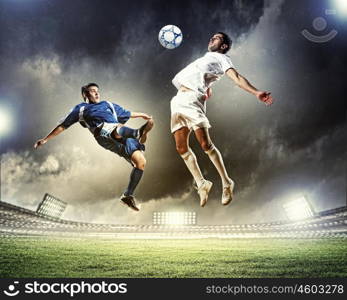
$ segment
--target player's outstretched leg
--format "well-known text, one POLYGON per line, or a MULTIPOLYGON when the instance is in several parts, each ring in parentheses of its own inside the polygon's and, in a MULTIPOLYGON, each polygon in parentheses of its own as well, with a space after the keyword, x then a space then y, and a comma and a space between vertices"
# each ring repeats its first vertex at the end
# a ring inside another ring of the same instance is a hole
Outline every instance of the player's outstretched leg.
POLYGON ((134 167, 131 172, 128 186, 124 193, 121 197, 120 202, 128 206, 130 208, 136 211, 139 211, 139 209, 136 205, 135 199, 133 195, 136 188, 142 177, 146 163, 146 161, 142 151, 137 150, 132 154, 131 159, 134 165, 134 167))
POLYGON ((174 136, 176 144, 176 149, 184 161, 188 169, 192 175, 196 183, 198 189, 198 193, 200 198, 200 204, 203 208, 205 206, 208 199, 208 195, 212 187, 212 182, 205 180, 202 174, 198 164, 197 159, 193 151, 189 147, 189 136, 190 132, 187 127, 184 127, 174 132, 174 136))
POLYGON ((223 205, 228 205, 232 200, 233 196, 234 182, 230 178, 227 173, 223 160, 222 156, 219 150, 215 147, 210 138, 209 133, 207 128, 200 128, 195 130, 195 134, 202 148, 209 157, 213 164, 217 170, 220 176, 222 181, 223 189, 222 197, 221 201, 223 205))
POLYGON ((222 156, 219 150, 212 144, 209 150, 205 151, 205 152, 213 163, 219 174, 222 180, 223 190, 222 196, 222 200, 221 201, 223 205, 227 205, 231 202, 233 197, 234 181, 230 179, 225 168, 222 156))

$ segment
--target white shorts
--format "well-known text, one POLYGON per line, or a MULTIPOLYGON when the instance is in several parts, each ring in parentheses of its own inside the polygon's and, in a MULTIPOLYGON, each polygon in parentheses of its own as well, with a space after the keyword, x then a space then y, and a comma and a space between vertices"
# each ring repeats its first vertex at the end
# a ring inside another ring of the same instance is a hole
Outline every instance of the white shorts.
POLYGON ((194 91, 178 91, 177 95, 173 97, 170 104, 171 108, 171 131, 172 133, 183 127, 186 127, 190 130, 195 130, 199 128, 210 128, 211 126, 209 121, 206 115, 206 104, 204 100, 201 100, 200 94, 194 91))

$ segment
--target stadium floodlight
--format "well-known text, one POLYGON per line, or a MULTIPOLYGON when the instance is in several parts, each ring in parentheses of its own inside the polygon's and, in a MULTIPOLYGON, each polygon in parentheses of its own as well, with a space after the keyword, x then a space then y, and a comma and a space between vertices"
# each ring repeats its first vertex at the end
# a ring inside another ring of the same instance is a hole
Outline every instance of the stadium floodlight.
POLYGON ((53 196, 46 193, 42 201, 39 205, 36 211, 38 214, 56 218, 60 218, 64 211, 67 205, 67 203, 53 196))
POLYGON ((310 205, 304 196, 301 196, 301 197, 286 203, 283 206, 289 220, 294 221, 300 220, 312 217, 314 213, 310 205))
POLYGON ((346 15, 347 13, 347 1, 345 0, 335 0, 336 7, 337 9, 337 13, 342 15, 346 15))
POLYGON ((196 212, 154 212, 153 215, 153 225, 196 225, 196 212))
POLYGON ((0 121, 1 119, 0 126, 0 136, 2 136, 8 133, 12 125, 12 121, 10 117, 9 113, 2 108, 0 108, 0 121))

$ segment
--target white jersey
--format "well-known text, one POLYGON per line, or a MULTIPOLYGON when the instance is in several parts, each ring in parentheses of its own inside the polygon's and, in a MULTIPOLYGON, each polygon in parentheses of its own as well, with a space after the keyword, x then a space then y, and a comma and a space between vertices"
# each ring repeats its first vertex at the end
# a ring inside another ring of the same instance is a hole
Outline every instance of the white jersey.
POLYGON ((230 57, 225 54, 220 53, 216 52, 207 52, 204 56, 196 60, 183 69, 178 73, 177 73, 172 82, 178 90, 182 85, 188 88, 201 94, 205 94, 207 90, 211 85, 214 82, 220 79, 225 73, 229 69, 234 67, 233 63, 231 62, 230 57))

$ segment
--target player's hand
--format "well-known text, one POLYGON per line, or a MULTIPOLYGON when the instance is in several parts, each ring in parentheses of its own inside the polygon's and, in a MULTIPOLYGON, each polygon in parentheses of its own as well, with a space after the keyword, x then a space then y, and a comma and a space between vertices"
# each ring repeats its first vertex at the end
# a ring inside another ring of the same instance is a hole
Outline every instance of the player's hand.
POLYGON ((208 88, 206 92, 206 100, 212 96, 212 89, 210 88, 208 88))
POLYGON ((152 119, 152 116, 146 115, 148 114, 143 114, 142 117, 143 119, 148 120, 152 119))
POLYGON ((274 100, 272 97, 270 92, 262 91, 258 91, 256 94, 256 96, 259 100, 263 102, 268 106, 272 104, 273 104, 274 100))
POLYGON ((36 149, 41 146, 45 144, 47 141, 46 139, 41 139, 39 140, 35 143, 34 148, 36 149))
POLYGON ((212 89, 210 88, 208 88, 205 95, 203 97, 204 102, 205 101, 212 96, 212 89))

